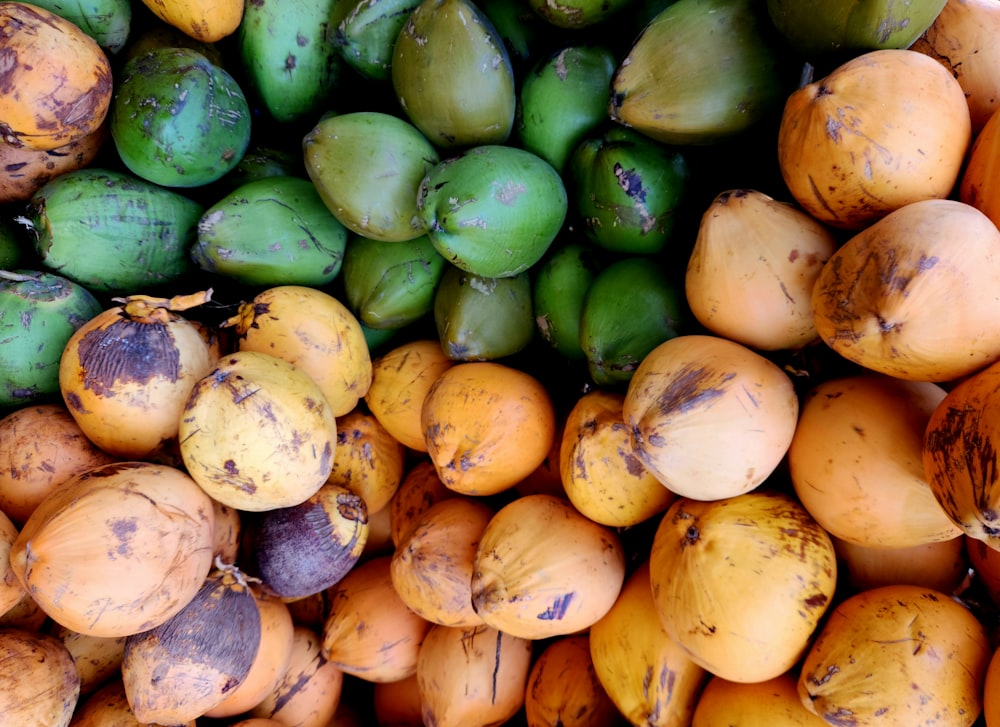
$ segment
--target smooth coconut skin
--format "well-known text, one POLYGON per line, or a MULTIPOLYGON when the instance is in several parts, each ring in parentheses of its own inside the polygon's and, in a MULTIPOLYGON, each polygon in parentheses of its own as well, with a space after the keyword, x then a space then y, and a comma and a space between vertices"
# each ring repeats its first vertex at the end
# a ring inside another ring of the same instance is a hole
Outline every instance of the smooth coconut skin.
POLYGON ((508 139, 514 124, 517 96, 513 67, 503 40, 487 16, 474 4, 465 0, 423 0, 410 13, 393 46, 390 68, 391 83, 400 105, 412 123, 436 148, 455 149, 485 144, 502 144, 508 139))
POLYGON ((655 533, 650 552, 650 574, 653 596, 664 630, 686 650, 691 659, 715 675, 737 682, 763 681, 789 671, 804 654, 817 627, 832 602, 837 582, 836 554, 830 537, 792 496, 763 489, 733 497, 707 502, 681 498, 665 513, 655 533))
POLYGON ((344 672, 372 681, 392 681, 413 675, 416 671, 418 654, 425 637, 432 624, 409 609, 395 591, 391 576, 391 556, 385 555, 372 558, 357 565, 329 591, 330 607, 322 628, 322 657, 344 672))
POLYGON ((610 49, 599 45, 572 45, 558 50, 539 60, 522 80, 516 122, 518 138, 523 148, 540 156, 558 171, 563 171, 572 152, 585 137, 605 120, 607 112, 607 91, 615 66, 615 58, 610 49))
POLYGON ((180 313, 211 298, 210 291, 169 299, 137 295, 118 300, 120 304, 103 311, 80 326, 69 339, 59 362, 59 389, 65 405, 85 435, 106 453, 121 459, 145 460, 167 452, 177 443, 181 415, 196 383, 210 372, 215 364, 215 357, 200 330, 180 313))
POLYGON ((590 640, 587 633, 559 638, 546 645, 533 661, 525 697, 525 713, 529 724, 552 725, 561 724, 565 727, 610 727, 620 719, 620 714, 596 675, 590 651, 590 640))
POLYGON ((349 230, 368 239, 386 242, 399 242, 416 239, 424 235, 425 229, 417 214, 417 190, 425 174, 440 161, 440 153, 412 123, 392 115, 378 112, 355 112, 322 118, 303 138, 303 157, 307 173, 330 212, 349 230), (374 183, 358 183, 366 178, 374 183))
MULTIPOLYGON (((135 716, 128 702, 123 683, 120 677, 106 682, 97 690, 85 698, 82 696, 77 708, 73 715, 73 727, 105 727, 109 725, 129 724, 135 722, 135 716)), ((196 727, 197 720, 193 719, 177 727, 196 727)))
POLYGON ((555 437, 556 419, 553 401, 539 380, 521 370, 493 361, 461 362, 443 372, 429 389, 422 404, 421 423, 429 456, 439 476, 448 488, 465 495, 484 495, 495 494, 511 488, 533 472, 548 455, 555 437))
POLYGON ((767 5, 769 15, 778 31, 798 50, 807 54, 830 55, 847 50, 897 49, 910 47, 932 23, 946 5, 945 0, 912 0, 903 4, 889 0, 768 0, 767 5))
POLYGON ((376 2, 335 3, 329 17, 329 41, 338 52, 345 63, 366 79, 387 82, 391 81, 391 63, 394 43, 408 20, 410 12, 420 4, 420 0, 380 0, 376 2))
POLYGON ((470 724, 502 724, 513 717, 524 704, 525 690, 532 659, 532 641, 483 625, 465 628, 433 625, 427 634, 417 659, 416 674, 425 724, 433 724, 439 727, 464 727, 470 724))
POLYGON ((812 298, 815 323, 820 339, 838 354, 864 368, 906 380, 948 382, 967 376, 1000 358, 1000 329, 994 323, 1000 316, 1000 296, 994 283, 1000 276, 1000 232, 984 213, 965 203, 949 199, 927 199, 906 204, 848 239, 830 258, 817 279, 812 298))
POLYGON ((88 470, 66 481, 38 505, 20 531, 9 556, 15 575, 41 608, 55 621, 82 634, 107 637, 121 637, 156 627, 181 610, 198 591, 211 569, 214 547, 214 511, 210 497, 181 469, 144 462, 116 462, 88 470))
POLYGON ((225 700, 230 690, 244 681, 251 670, 262 642, 262 624, 259 605, 242 574, 233 567, 225 567, 210 574, 194 596, 179 612, 163 623, 147 631, 131 635, 126 640, 122 666, 122 679, 128 700, 136 719, 143 723, 180 724, 199 717, 225 700))
POLYGON ((0 327, 3 346, 0 350, 0 406, 18 408, 58 393, 60 358, 68 342, 77 329, 102 312, 102 305, 87 288, 55 273, 44 271, 4 271, 0 272, 0 304, 4 312, 0 327))
POLYGON ((869 372, 826 380, 806 393, 799 421, 787 456, 789 474, 800 501, 829 534, 862 546, 887 548, 910 547, 954 539, 962 533, 941 507, 930 486, 923 462, 923 440, 929 419, 945 397, 946 390, 934 383, 909 381, 869 372))
POLYGON ((18 536, 18 529, 15 523, 0 509, 0 562, 7 563, 0 578, 0 613, 8 613, 21 599, 26 594, 22 585, 9 562, 9 557, 11 549, 18 536))
POLYGON ((190 47, 158 47, 130 58, 120 71, 108 117, 114 145, 125 166, 138 176, 165 187, 191 188, 204 186, 221 178, 239 164, 250 143, 251 118, 249 104, 237 81, 221 66, 190 47))
POLYGON ((364 325, 372 329, 392 331, 418 321, 433 310, 435 293, 446 269, 446 261, 435 249, 426 234, 415 239, 397 242, 376 240, 354 235, 346 247, 341 275, 346 303, 364 325))
POLYGON ((974 207, 982 212, 996 225, 1000 222, 1000 186, 997 182, 1000 166, 998 159, 1000 147, 1000 114, 992 114, 977 135, 969 153, 968 160, 958 185, 958 196, 959 200, 974 207))
POLYGON ((197 225, 205 209, 195 200, 126 172, 92 166, 61 174, 40 187, 29 201, 28 216, 35 235, 35 250, 47 267, 77 282, 96 294, 132 295, 149 287, 162 287, 179 280, 195 268, 189 254, 197 236, 197 225))
POLYGON ((797 690, 797 674, 793 671, 759 682, 747 683, 733 682, 717 677, 710 678, 700 696, 691 723, 691 727, 716 727, 720 725, 738 724, 745 727, 828 727, 829 723, 807 709, 802 703, 797 690))
POLYGON ((326 485, 339 487, 363 499, 368 514, 374 514, 385 508, 401 484, 406 467, 406 448, 392 437, 373 414, 360 407, 337 419, 337 453, 326 485))
POLYGON ((812 311, 812 290, 823 266, 839 245, 829 229, 797 207, 755 190, 735 189, 719 193, 703 214, 685 272, 685 289, 688 305, 699 322, 712 332, 758 350, 769 351, 794 350, 807 345, 818 338, 812 311))
POLYGON ((17 525, 21 527, 45 496, 62 482, 93 467, 117 460, 89 440, 63 404, 38 404, 19 408, 0 420, 0 509, 17 525))
POLYGON ((418 216, 437 250, 446 260, 465 271, 485 277, 505 277, 524 272, 541 259, 563 226, 568 210, 567 192, 561 176, 550 164, 537 155, 519 148, 497 144, 481 144, 440 162, 431 168, 420 183, 417 202, 418 216))
POLYGON ((786 93, 779 74, 776 46, 764 32, 767 20, 749 0, 681 0, 667 6, 649 22, 619 65, 612 79, 609 111, 611 119, 660 142, 679 145, 712 143, 736 136, 779 107, 786 93))
POLYGON ((957 592, 969 574, 970 566, 977 570, 977 575, 982 577, 982 569, 967 555, 966 548, 968 538, 963 534, 949 540, 938 541, 907 547, 885 547, 857 545, 831 536, 841 565, 841 576, 853 591, 857 591, 898 583, 906 583, 923 586, 947 593, 957 592))
POLYGON ((596 523, 579 514, 567 500, 553 495, 540 493, 521 496, 498 510, 483 530, 473 563, 472 605, 485 624, 509 634, 528 639, 539 639, 570 634, 587 628, 608 612, 621 589, 625 578, 625 556, 622 544, 614 531, 596 523), (578 576, 587 573, 585 580, 578 576))
POLYGON ((928 421, 923 440, 922 459, 932 493, 946 514, 968 537, 984 542, 992 548, 1000 547, 1000 532, 996 524, 996 513, 1000 507, 1000 488, 996 476, 999 428, 997 422, 1000 387, 1000 363, 996 363, 960 382, 945 396, 928 421))
POLYGON ((691 174, 685 156, 675 148, 654 141, 632 129, 614 125, 603 133, 590 135, 573 149, 569 158, 566 174, 571 183, 574 209, 582 219, 584 233, 591 242, 616 254, 652 255, 663 251, 671 240, 677 213, 682 209, 691 174))
POLYGON ((301 625, 293 625, 292 648, 288 664, 274 688, 265 698, 248 712, 248 719, 255 725, 254 720, 271 720, 279 724, 329 724, 339 704, 345 675, 336 665, 324 660, 321 654, 321 641, 311 628, 301 625))
POLYGON ((167 24, 177 28, 194 39, 206 43, 213 43, 235 32, 243 16, 244 10, 244 0, 218 0, 209 4, 193 0, 143 0, 143 4, 167 24))
POLYGON ((665 511, 677 497, 647 470, 632 450, 630 436, 622 415, 624 393, 598 389, 586 393, 577 400, 566 417, 559 450, 560 479, 566 495, 575 508, 591 520, 610 527, 628 527, 637 525, 665 511))
POLYGON ((18 628, 0 629, 0 708, 4 717, 10 724, 27 725, 34 724, 55 727, 67 727, 73 719, 80 695, 80 682, 72 655, 59 640, 52 636, 18 628))
POLYGON ((108 682, 119 676, 123 656, 126 637, 109 638, 82 634, 57 623, 53 623, 52 627, 46 629, 46 633, 59 639, 66 647, 72 655, 80 681, 80 690, 81 700, 92 694, 108 682))
POLYGON ((482 625, 483 621, 473 607, 472 584, 476 551, 482 534, 495 512, 488 504, 469 497, 452 497, 433 504, 420 516, 396 546, 392 556, 390 572, 395 591, 411 610, 431 622, 447 626, 467 628, 482 625))
POLYGON ((691 658, 682 646, 666 633, 661 622, 651 588, 650 564, 648 558, 629 576, 612 608, 589 629, 590 651, 595 673, 606 692, 621 713, 632 725, 653 724, 668 727, 689 725, 702 688, 711 675, 691 658), (650 679, 650 674, 664 677, 650 679))
POLYGON ((373 375, 370 353, 361 324, 348 307, 332 295, 319 289, 296 285, 279 285, 267 288, 242 305, 236 315, 226 321, 223 327, 232 327, 237 336, 236 346, 239 351, 252 351, 279 357, 306 373, 318 385, 336 418, 353 410, 368 391, 373 375))
POLYGON ((410 449, 420 452, 426 452, 427 448, 420 422, 421 410, 424 398, 438 376, 456 363, 446 355, 438 340, 420 339, 400 344, 373 360, 373 379, 364 399, 369 410, 394 439, 410 449))
MULTIPOLYGON (((34 150, 5 143, 0 148, 0 167, 9 171, 0 179, 0 203, 5 204, 28 201, 38 189, 57 177, 72 171, 92 166, 109 137, 107 124, 103 123, 96 130, 76 140, 50 150, 34 150)), ((6 264, 4 268, 9 269, 14 265, 6 264)))
POLYGON ((912 43, 910 49, 927 55, 944 64, 953 74, 963 89, 969 106, 974 137, 978 135, 992 114, 1000 105, 1000 81, 994 71, 1000 61, 1000 44, 996 43, 1000 27, 1000 6, 990 0, 956 0, 946 2, 925 32, 912 43))
POLYGON ((787 374, 771 361, 741 344, 717 336, 688 334, 665 341, 647 354, 631 377, 623 406, 623 416, 632 436, 632 446, 642 463, 667 487, 680 496, 704 500, 720 499, 749 492, 765 481, 782 461, 792 440, 799 411, 798 397, 787 374))
POLYGON ((983 684, 992 652, 985 627, 962 603, 944 593, 913 585, 896 584, 857 593, 835 607, 803 659, 798 684, 799 695, 806 708, 833 724, 845 714, 860 724, 877 724, 898 727, 935 723, 966 727, 974 725, 983 708, 983 684), (870 677, 874 669, 878 675, 878 687, 874 688, 870 677))
POLYGON ((197 224, 197 241, 186 251, 197 266, 205 271, 227 277, 247 286, 266 286, 278 284, 294 284, 321 287, 332 282, 341 271, 348 237, 347 230, 331 215, 311 181, 294 176, 276 175, 243 183, 205 210, 197 224))
POLYGON ((438 339, 442 348, 449 357, 457 361, 491 361, 512 356, 526 348, 533 339, 536 328, 533 310, 531 279, 528 271, 505 277, 487 277, 467 272, 450 264, 443 274, 435 291, 432 311, 438 339))
POLYGON ((195 481, 214 499, 236 509, 257 512, 299 504, 317 492, 330 474, 336 446, 336 420, 318 384, 302 369, 276 356, 252 351, 238 351, 222 358, 214 369, 196 383, 182 413, 178 430, 179 450, 185 467, 195 481))
POLYGON ((861 230, 892 211, 917 200, 947 198, 956 182, 971 138, 970 112, 962 89, 952 74, 941 64, 923 54, 908 50, 891 49, 867 52, 843 63, 821 79, 805 85, 787 97, 778 130, 778 156, 780 171, 792 196, 806 212, 822 223, 848 230, 861 230))
POLYGON ((40 151, 52 150, 80 140, 98 130, 108 113, 112 101, 113 83, 110 61, 96 41, 74 23, 49 10, 20 1, 0 5, 0 42, 5 50, 3 89, 0 93, 0 136, 5 144, 40 151))
POLYGON ((271 693, 285 674, 292 657, 295 625, 290 610, 284 601, 276 596, 265 594, 261 588, 251 585, 250 590, 257 602, 261 626, 260 641, 255 657, 245 678, 234 688, 226 692, 224 700, 207 711, 204 716, 213 718, 232 717, 243 714, 256 706, 271 693))
POLYGON ((234 33, 245 78, 272 118, 280 123, 291 123, 319 112, 336 89, 342 67, 338 62, 338 48, 327 40, 332 6, 324 3, 276 3, 232 1, 244 5, 238 27, 234 33))
POLYGON ((459 494, 445 485, 437 474, 433 463, 428 460, 419 460, 406 474, 396 494, 389 502, 391 539, 395 548, 424 512, 439 501, 459 494))

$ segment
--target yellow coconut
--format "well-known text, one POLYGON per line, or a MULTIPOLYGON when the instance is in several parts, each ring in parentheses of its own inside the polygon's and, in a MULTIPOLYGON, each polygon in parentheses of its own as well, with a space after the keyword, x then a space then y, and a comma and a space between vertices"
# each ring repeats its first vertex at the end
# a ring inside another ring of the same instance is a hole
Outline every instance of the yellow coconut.
POLYGON ((260 352, 281 358, 297 366, 314 379, 328 401, 334 416, 341 416, 353 410, 368 391, 373 377, 372 361, 361 324, 349 309, 335 297, 319 289, 293 285, 281 285, 262 290, 252 300, 241 305, 237 314, 222 324, 227 328, 232 327, 236 334, 237 350, 260 352))
POLYGON ((814 632, 831 603, 837 584, 836 554, 830 537, 791 495, 763 490, 709 502, 681 498, 665 513, 654 536, 650 554, 650 576, 654 599, 664 630, 686 650, 691 659, 715 675, 737 682, 765 681, 791 669, 806 651, 814 632))
POLYGON ((180 421, 178 433, 180 453, 185 467, 192 477, 211 497, 228 506, 245 511, 262 511, 299 504, 317 492, 330 475, 336 447, 336 420, 318 384, 305 371, 278 357, 253 351, 238 351, 222 358, 214 369, 195 384, 180 421))
POLYGON ((623 406, 623 417, 632 437, 632 446, 642 463, 657 479, 676 494, 694 499, 709 500, 735 496, 751 491, 767 479, 784 458, 795 431, 799 409, 798 398, 789 376, 775 363, 739 343, 718 336, 692 334, 675 337, 657 346, 640 362, 629 384, 623 406))

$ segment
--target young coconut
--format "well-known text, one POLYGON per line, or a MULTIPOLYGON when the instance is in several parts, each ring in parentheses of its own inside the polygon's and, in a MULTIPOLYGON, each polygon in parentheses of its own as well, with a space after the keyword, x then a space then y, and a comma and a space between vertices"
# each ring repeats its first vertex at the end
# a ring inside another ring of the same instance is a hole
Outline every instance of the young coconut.
POLYGON ((879 548, 910 547, 953 539, 962 533, 938 502, 928 482, 922 457, 924 433, 932 413, 946 395, 945 389, 931 382, 909 381, 870 372, 831 378, 818 384, 804 395, 799 421, 787 457, 790 479, 800 502, 830 535, 858 545, 879 548))
POLYGON ((48 616, 38 605, 31 595, 22 589, 22 597, 0 617, 0 628, 11 628, 34 632, 41 632, 49 620, 48 616))
POLYGON ((216 560, 216 570, 208 576, 196 594, 185 607, 165 622, 147 631, 129 636, 126 640, 122 666, 122 677, 128 702, 139 722, 174 725, 198 718, 225 700, 229 692, 244 682, 255 660, 262 639, 260 607, 244 575, 236 568, 216 560))
POLYGON ((525 713, 529 725, 560 725, 564 727, 613 727, 620 724, 621 715, 597 677, 591 655, 589 637, 586 633, 558 638, 546 645, 532 665, 525 694, 525 713))
POLYGON ((322 653, 324 658, 346 673, 370 682, 393 681, 415 674, 418 651, 432 624, 408 608, 396 592, 391 579, 391 557, 383 556, 365 561, 354 568, 329 591, 330 603, 322 634, 322 653))
POLYGON ((50 150, 36 150, 5 143, 0 146, 0 167, 8 172, 0 180, 0 204, 25 203, 42 187, 57 176, 93 165, 110 136, 106 120, 97 129, 76 140, 50 150))
POLYGON ((49 272, 26 270, 8 271, 0 269, 0 337, 4 341, 0 353, 0 406, 7 407, 23 406, 34 402, 45 402, 59 393, 59 369, 62 352, 75 331, 103 310, 101 304, 87 288, 65 277, 49 272))
POLYGON ((683 497, 702 500, 720 499, 746 493, 760 485, 780 464, 792 442, 800 405, 791 379, 778 365, 745 346, 719 336, 690 334, 675 337, 657 346, 641 361, 629 384, 623 406, 623 417, 631 433, 633 449, 646 468, 669 489, 683 497), (719 457, 720 447, 727 455, 719 457))
POLYGON ((647 559, 629 576, 612 608, 589 629, 590 655, 596 676, 610 698, 621 713, 632 725, 689 725, 701 689, 710 675, 703 667, 695 663, 681 645, 667 634, 662 625, 652 593, 649 563, 647 559))
POLYGON ((304 370, 279 357, 254 351, 238 351, 222 358, 214 369, 196 382, 180 418, 178 430, 180 455, 191 477, 214 499, 236 509, 257 512, 299 504, 319 490, 330 474, 336 445, 336 421, 322 390, 304 370))
POLYGON ((492 495, 511 488, 534 471, 550 452, 556 429, 554 405, 548 392, 535 377, 519 369, 492 361, 461 362, 445 370, 434 382, 424 399, 421 412, 421 423, 429 456, 443 482, 452 490, 467 495, 492 495))
POLYGON ((1000 495, 995 463, 1000 431, 997 426, 1000 414, 1000 364, 995 363, 959 382, 948 392, 931 413, 923 436, 922 461, 931 492, 950 521, 969 537, 985 542, 990 548, 1000 549, 1000 532, 997 527, 996 516, 1000 495))
POLYGON ((798 681, 798 694, 808 710, 835 725, 842 715, 850 715, 855 724, 878 724, 887 727, 910 727, 915 724, 945 724, 957 727, 971 727, 982 712, 985 676, 993 653, 985 627, 967 607, 949 595, 920 586, 898 584, 862 591, 841 602, 832 612, 805 655, 798 681), (871 674, 878 674, 879 688, 873 689, 871 674))
POLYGON ((59 364, 59 387, 67 408, 87 437, 103 450, 120 459, 146 460, 168 452, 176 445, 179 421, 189 395, 196 382, 211 371, 215 361, 199 329, 182 317, 180 312, 209 301, 212 293, 211 289, 196 294, 177 296, 168 299, 137 295, 114 299, 119 305, 105 310, 78 328, 67 342, 59 364))
POLYGON ((838 243, 831 230, 799 208, 755 190, 733 189, 718 194, 703 214, 685 272, 685 290, 687 302, 697 320, 711 332, 757 350, 799 349, 818 338, 813 317, 811 293, 822 267, 836 249, 838 243))
POLYGON ((1000 333, 993 324, 1000 312, 1000 296, 970 296, 969 291, 989 289, 1000 273, 1000 232, 988 216, 975 207, 953 199, 929 199, 909 203, 893 211, 844 242, 823 267, 813 291, 812 302, 817 331, 821 339, 839 355, 865 368, 907 380, 949 382, 966 376, 1000 359, 1000 333), (947 316, 936 313, 947 308, 947 316))
POLYGON ((677 498, 676 494, 662 484, 642 463, 632 449, 629 431, 624 422, 623 413, 624 393, 602 389, 596 389, 583 394, 569 411, 563 430, 558 457, 562 489, 569 500, 580 513, 600 524, 611 527, 631 527, 664 512, 677 498))
POLYGON ((373 374, 370 353, 360 322, 346 306, 333 296, 318 289, 295 285, 279 285, 261 291, 250 301, 241 305, 237 313, 222 324, 223 328, 232 328, 236 335, 236 347, 240 352, 252 351, 276 356, 293 364, 313 378, 328 401, 333 415, 338 418, 353 410, 369 390, 373 374))
POLYGON ((4 564, 0 576, 0 616, 12 608, 26 595, 23 587, 17 577, 9 560, 10 551, 18 535, 18 527, 0 509, 0 564, 4 564))
POLYGON ((245 678, 236 686, 227 692, 223 701, 206 711, 205 716, 212 718, 233 717, 244 713, 256 706, 274 691, 289 665, 293 654, 295 624, 287 604, 277 597, 264 593, 262 589, 250 585, 250 590, 258 605, 261 623, 261 636, 257 653, 245 678))
POLYGON ((277 508, 263 513, 252 545, 257 575, 268 589, 282 598, 293 599, 319 593, 334 585, 350 571, 360 558, 368 538, 368 512, 365 499, 340 486, 326 483, 314 494, 303 502, 286 508, 277 508))
POLYGON ((797 674, 794 670, 765 681, 749 683, 732 682, 716 676, 710 679, 699 697, 690 727, 714 727, 718 725, 738 724, 744 727, 828 727, 830 723, 808 710, 801 701, 797 689, 797 674))
POLYGON ((33 601, 56 622, 84 634, 113 637, 126 636, 156 627, 181 610, 196 594, 211 569, 214 546, 214 511, 211 500, 184 471, 169 466, 143 462, 120 462, 96 467, 64 482, 39 504, 22 528, 9 553, 11 566, 33 601))
POLYGON ((20 629, 0 628, 0 712, 6 725, 44 725, 48 727, 68 727, 79 699, 80 680, 71 654, 59 640, 52 636, 20 629))
POLYGON ((418 687, 425 724, 440 727, 484 727, 506 723, 524 706, 526 685, 532 659, 532 642, 483 625, 463 629, 434 624, 421 647, 416 668, 418 687))
POLYGON ((86 436, 66 407, 61 402, 26 406, 15 410, 0 420, 0 508, 15 524, 23 524, 46 495, 64 481, 89 469, 116 461, 116 459, 99 448, 86 436))
POLYGON ((113 83, 110 60, 95 40, 76 24, 47 9, 22 2, 7 2, 0 5, 0 37, 5 50, 5 81, 0 94, 0 136, 4 144, 38 150, 54 149, 81 139, 94 132, 104 123, 112 99, 113 83))
POLYGON ((82 634, 55 623, 46 633, 59 639, 69 651, 74 660, 80 681, 80 691, 81 699, 91 694, 110 680, 120 676, 120 669, 123 658, 126 636, 104 637, 82 634))
POLYGON ((430 339, 422 339, 401 344, 373 360, 373 380, 364 398, 369 410, 395 439, 410 449, 420 452, 426 452, 427 448, 420 422, 421 407, 429 389, 438 376, 456 363, 445 354, 438 340, 430 339))
POLYGON ((474 609, 487 625, 521 638, 538 639, 570 634, 587 628, 604 616, 614 603, 625 581, 625 553, 621 542, 614 531, 583 516, 565 499, 549 494, 523 495, 498 510, 483 530, 473 562, 472 603, 474 609))
POLYGON ((247 713, 251 720, 272 720, 282 725, 297 725, 301 727, 329 727, 340 702, 344 678, 344 673, 334 664, 326 660, 321 653, 322 640, 311 628, 297 624, 293 629, 292 649, 288 664, 272 691, 247 713))
POLYGON ((404 476, 406 451, 404 445, 394 438, 372 413, 359 406, 337 420, 337 452, 327 484, 343 488, 363 498, 369 515, 381 511, 389 502, 399 487, 404 476))
POLYGON ((390 515, 390 533, 394 546, 398 546, 411 526, 413 526, 423 513, 440 500, 460 495, 447 486, 438 475, 435 466, 430 460, 424 459, 418 461, 409 469, 396 493, 390 501, 388 508, 390 515))
POLYGON ((829 536, 793 496, 764 489, 710 502, 681 498, 665 513, 654 535, 650 553, 650 578, 654 599, 664 631, 686 651, 692 660, 717 676, 738 682, 763 681, 790 670, 806 651, 814 632, 831 603, 837 583, 837 564, 834 546, 829 536))
MULTIPOLYGON (((95 692, 85 699, 81 699, 73 716, 72 727, 137 727, 141 724, 135 716, 128 702, 121 676, 116 674, 111 680, 107 681, 95 692)), ((193 719, 175 727, 196 727, 196 720, 193 719)))
POLYGON ((391 560, 391 578, 396 592, 411 610, 431 622, 454 627, 469 627, 482 624, 483 620, 473 609, 471 588, 476 550, 482 534, 495 512, 488 504, 469 496, 455 496, 434 504, 419 517, 398 544, 391 560))

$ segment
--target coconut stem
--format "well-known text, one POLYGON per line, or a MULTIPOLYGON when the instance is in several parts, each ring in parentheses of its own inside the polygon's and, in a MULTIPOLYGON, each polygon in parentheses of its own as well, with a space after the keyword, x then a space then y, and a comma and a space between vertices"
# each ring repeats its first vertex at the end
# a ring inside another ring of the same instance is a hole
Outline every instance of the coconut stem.
POLYGON ((234 327, 238 335, 244 334, 252 325, 256 315, 256 310, 253 303, 244 302, 240 305, 236 314, 225 320, 220 324, 220 328, 234 327))
POLYGON ((36 275, 23 274, 5 270, 0 270, 0 279, 8 280, 16 282, 23 282, 33 280, 37 280, 38 276, 36 275))
POLYGON ((246 575, 234 564, 228 564, 223 562, 220 555, 216 555, 214 562, 216 568, 224 577, 228 577, 244 588, 248 588, 248 583, 262 583, 261 579, 246 575))
POLYGON ((201 292, 185 295, 179 295, 168 298, 162 298, 144 295, 133 295, 120 298, 113 298, 112 300, 123 305, 124 311, 129 318, 146 322, 155 322, 164 323, 169 321, 173 312, 183 311, 210 301, 213 290, 210 288, 201 292))
POLYGON ((813 82, 815 69, 811 63, 805 62, 801 71, 799 83, 799 89, 803 88, 813 82))

